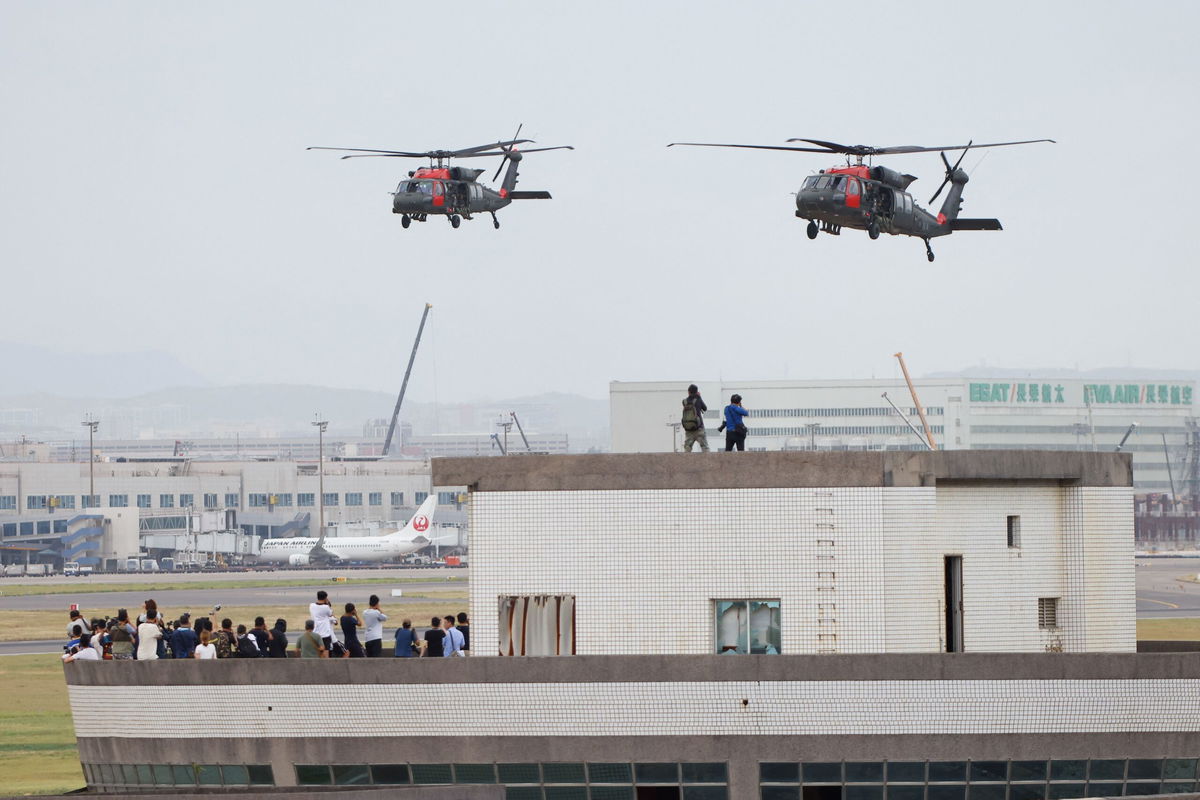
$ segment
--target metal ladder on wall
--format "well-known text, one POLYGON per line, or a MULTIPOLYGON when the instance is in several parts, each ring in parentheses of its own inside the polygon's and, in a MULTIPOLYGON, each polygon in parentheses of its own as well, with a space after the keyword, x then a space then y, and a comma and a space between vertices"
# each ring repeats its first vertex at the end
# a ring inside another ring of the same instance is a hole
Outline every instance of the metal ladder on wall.
POLYGON ((817 654, 838 653, 837 594, 836 516, 832 491, 816 491, 813 510, 817 532, 816 547, 817 627, 817 654))

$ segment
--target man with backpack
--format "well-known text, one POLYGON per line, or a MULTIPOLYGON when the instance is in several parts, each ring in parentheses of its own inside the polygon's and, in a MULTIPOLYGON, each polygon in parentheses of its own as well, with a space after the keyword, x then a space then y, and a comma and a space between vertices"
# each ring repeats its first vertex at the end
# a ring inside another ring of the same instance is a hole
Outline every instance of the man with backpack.
POLYGON ((216 658, 221 659, 236 657, 238 650, 238 645, 237 636, 233 629, 231 619, 226 618, 221 621, 221 630, 217 632, 216 643, 216 658))
POLYGON ((703 421, 703 414, 708 408, 702 399, 697 385, 691 384, 688 388, 688 395, 683 401, 683 408, 681 420, 681 426, 684 432, 684 452, 692 452, 693 445, 698 443, 702 452, 709 452, 709 447, 703 421))

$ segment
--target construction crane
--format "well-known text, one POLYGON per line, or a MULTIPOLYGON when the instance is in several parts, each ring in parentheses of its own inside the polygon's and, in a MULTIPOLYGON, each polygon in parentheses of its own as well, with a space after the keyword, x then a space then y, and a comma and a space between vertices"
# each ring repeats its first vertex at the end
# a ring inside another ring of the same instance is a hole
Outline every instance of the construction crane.
POLYGON ((894 355, 898 360, 911 395, 915 407, 924 430, 927 444, 930 450, 937 450, 937 446, 934 439, 923 408, 920 402, 914 385, 911 379, 904 360, 902 352, 897 352, 894 355))
POLYGON ((533 452, 530 444, 524 432, 516 412, 514 411, 509 413, 510 414, 519 432, 525 446, 526 451, 531 453, 533 452))
POLYGON ((426 303, 403 379, 401 388, 394 409, 386 436, 382 453, 383 457, 388 455, 401 408, 425 324, 432 304, 426 303))

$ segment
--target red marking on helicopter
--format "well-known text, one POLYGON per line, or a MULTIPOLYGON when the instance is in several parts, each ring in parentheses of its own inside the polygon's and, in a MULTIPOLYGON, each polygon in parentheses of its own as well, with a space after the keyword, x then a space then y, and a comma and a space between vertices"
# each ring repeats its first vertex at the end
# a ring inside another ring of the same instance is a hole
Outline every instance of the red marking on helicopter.
POLYGON ((419 515, 413 519, 413 529, 421 534, 429 528, 429 521, 427 517, 423 515, 419 515))
POLYGON ((837 167, 828 169, 826 173, 849 175, 857 177, 863 180, 870 180, 870 169, 865 166, 848 166, 844 167, 837 167))
POLYGON ((499 189, 499 194, 501 198, 507 198, 508 196, 508 190, 504 188, 499 189))
POLYGON ((937 217, 937 221, 938 225, 942 225, 946 224, 946 217, 944 213, 939 213, 937 217))
POLYGON ((427 178, 448 180, 451 179, 450 173, 448 168, 418 168, 414 174, 413 178, 427 178))
POLYGON ((853 177, 847 178, 846 197, 846 206, 849 208, 861 208, 861 196, 860 181, 853 177))

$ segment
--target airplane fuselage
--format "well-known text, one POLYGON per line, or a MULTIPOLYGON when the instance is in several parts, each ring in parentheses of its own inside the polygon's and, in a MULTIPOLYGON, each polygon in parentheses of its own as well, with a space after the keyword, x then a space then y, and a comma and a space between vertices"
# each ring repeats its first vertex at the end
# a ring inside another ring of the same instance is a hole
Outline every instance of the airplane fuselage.
MULTIPOLYGON (((326 538, 320 548, 332 559, 340 561, 385 561, 392 560, 416 551, 428 544, 428 540, 415 542, 405 540, 401 537, 393 534, 388 536, 326 538)), ((261 544, 259 555, 259 562, 293 563, 306 562, 319 542, 316 538, 291 538, 287 539, 268 539, 261 544)))

